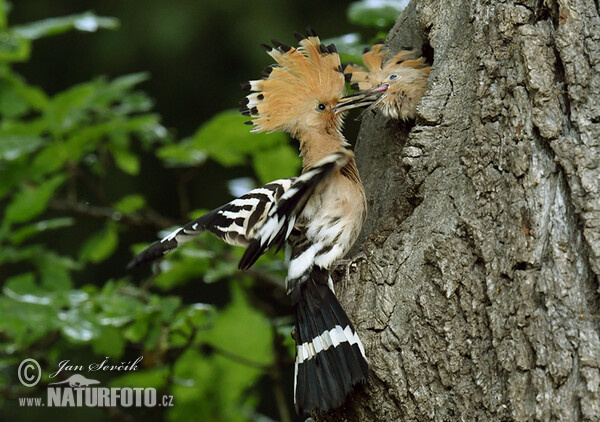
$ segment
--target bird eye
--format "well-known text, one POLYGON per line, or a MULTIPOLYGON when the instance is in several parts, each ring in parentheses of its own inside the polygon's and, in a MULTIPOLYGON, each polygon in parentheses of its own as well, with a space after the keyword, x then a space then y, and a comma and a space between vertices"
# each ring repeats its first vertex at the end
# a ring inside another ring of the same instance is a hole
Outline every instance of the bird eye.
POLYGON ((325 104, 324 103, 320 103, 317 108, 319 111, 323 111, 327 108, 325 104))
POLYGON ((395 74, 391 74, 388 78, 390 80, 394 80, 398 78, 399 77, 395 74))

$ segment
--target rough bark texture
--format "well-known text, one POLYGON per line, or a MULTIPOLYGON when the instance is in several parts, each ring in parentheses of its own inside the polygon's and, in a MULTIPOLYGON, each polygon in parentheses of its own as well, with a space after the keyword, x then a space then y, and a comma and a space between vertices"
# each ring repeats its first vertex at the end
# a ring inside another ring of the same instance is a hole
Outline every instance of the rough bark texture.
POLYGON ((366 346, 372 370, 370 382, 339 411, 319 419, 356 421, 470 420, 600 420, 600 24, 598 0, 551 1, 413 0, 392 30, 387 42, 393 52, 405 46, 431 46, 434 62, 426 93, 421 102, 417 122, 408 124, 387 121, 381 114, 365 117, 357 149, 360 171, 369 197, 370 215, 352 263, 349 280, 337 283, 337 289, 366 346))

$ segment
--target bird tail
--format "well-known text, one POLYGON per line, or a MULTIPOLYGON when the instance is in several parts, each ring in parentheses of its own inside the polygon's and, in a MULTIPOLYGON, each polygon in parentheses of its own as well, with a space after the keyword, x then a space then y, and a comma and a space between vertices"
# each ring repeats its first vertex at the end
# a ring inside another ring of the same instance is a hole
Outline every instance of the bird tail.
POLYGON ((321 268, 314 267, 306 281, 295 287, 291 295, 296 315, 296 326, 295 330, 296 348, 294 399, 297 412, 306 415, 316 412, 324 412, 340 406, 357 383, 366 381, 368 374, 368 367, 363 346, 353 326, 331 288, 331 279, 327 271, 321 268))

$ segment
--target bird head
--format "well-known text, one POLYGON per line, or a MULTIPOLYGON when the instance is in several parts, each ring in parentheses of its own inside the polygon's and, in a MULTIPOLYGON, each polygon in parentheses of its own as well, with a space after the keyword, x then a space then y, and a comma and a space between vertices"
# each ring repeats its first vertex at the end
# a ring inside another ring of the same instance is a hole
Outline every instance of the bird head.
POLYGON ((425 57, 419 57, 415 50, 402 50, 385 62, 384 57, 387 53, 382 44, 375 44, 372 48, 367 50, 363 55, 363 61, 368 70, 355 65, 347 65, 344 70, 347 79, 351 82, 354 89, 364 90, 375 89, 387 85, 387 90, 374 105, 383 111, 386 116, 406 120, 416 117, 416 107, 426 88, 426 84, 430 71, 430 67, 425 61, 425 57))
POLYGON ((241 87, 252 92, 242 102, 241 113, 255 118, 247 123, 254 126, 251 132, 265 132, 284 131, 296 137, 312 132, 335 134, 341 131, 344 112, 352 108, 368 105, 377 100, 380 91, 367 90, 366 92, 344 97, 345 89, 345 79, 339 56, 334 44, 324 45, 310 28, 307 36, 295 33, 300 45, 296 48, 272 39, 273 46, 263 45, 268 54, 276 61, 276 65, 267 67, 263 73, 263 79, 251 81, 241 87))

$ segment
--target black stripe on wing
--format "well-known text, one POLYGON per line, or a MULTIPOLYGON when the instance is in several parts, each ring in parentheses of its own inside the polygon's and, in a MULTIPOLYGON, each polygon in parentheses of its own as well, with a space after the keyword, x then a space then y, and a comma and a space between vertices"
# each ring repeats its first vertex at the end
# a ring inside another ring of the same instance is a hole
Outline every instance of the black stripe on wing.
POLYGON ((272 206, 290 187, 294 178, 281 179, 255 189, 228 203, 177 229, 158 242, 156 242, 141 253, 128 264, 127 269, 158 259, 171 250, 192 239, 207 230, 211 232, 224 241, 229 244, 240 246, 246 246, 267 217, 269 211, 272 206))
POLYGON ((265 221, 250 241, 249 245, 238 265, 238 269, 247 269, 253 265, 260 256, 273 246, 280 248, 287 239, 299 215, 317 186, 332 175, 334 171, 346 165, 351 157, 348 151, 340 151, 327 156, 294 180, 291 186, 270 210, 265 221))

